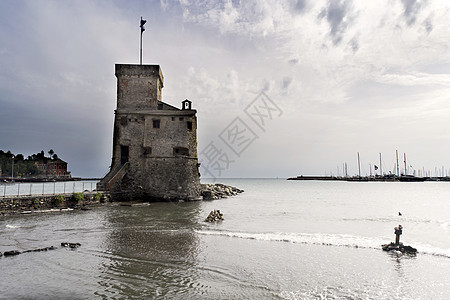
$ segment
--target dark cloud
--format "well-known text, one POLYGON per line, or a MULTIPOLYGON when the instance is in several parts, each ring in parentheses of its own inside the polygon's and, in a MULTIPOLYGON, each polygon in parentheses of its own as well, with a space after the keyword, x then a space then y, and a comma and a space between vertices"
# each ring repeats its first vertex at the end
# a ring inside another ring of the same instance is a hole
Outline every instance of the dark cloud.
POLYGON ((283 90, 287 90, 292 82, 293 78, 291 77, 284 77, 282 81, 282 88, 283 90))
POLYGON ((354 37, 350 40, 349 44, 352 49, 352 50, 355 54, 358 50, 359 48, 359 43, 356 37, 354 37))
POLYGON ((297 13, 303 13, 305 11, 307 3, 307 0, 293 0, 291 3, 292 10, 297 13))
POLYGON ((295 59, 291 59, 287 62, 291 65, 295 65, 298 64, 299 61, 298 58, 293 58, 295 59))
POLYGON ((318 16, 319 20, 320 19, 326 18, 330 26, 330 33, 332 37, 334 45, 338 45, 341 41, 344 33, 349 24, 348 15, 349 9, 350 11, 351 6, 349 1, 335 0, 337 1, 329 1, 327 7, 322 10, 318 16))
POLYGON ((401 0, 404 7, 404 16, 406 20, 407 25, 410 26, 414 24, 416 22, 417 16, 421 9, 425 5, 427 1, 425 0, 419 1, 421 0, 401 0))
POLYGON ((262 84, 262 91, 267 92, 270 90, 270 82, 266 79, 265 78, 262 84))
POLYGON ((433 25, 430 17, 426 19, 423 23, 424 27, 428 34, 433 30, 433 25))
POLYGON ((112 120, 106 120, 91 115, 89 110, 66 109, 59 107, 49 108, 42 104, 37 104, 42 100, 38 98, 31 98, 32 102, 37 102, 33 105, 18 103, 10 100, 17 99, 18 95, 11 94, 4 90, 0 90, 1 95, 0 100, 0 118, 2 126, 0 126, 0 150, 10 150, 14 153, 21 153, 27 156, 42 150, 54 149, 58 156, 68 162, 71 171, 73 176, 98 177, 102 176, 107 170, 110 160, 111 145, 109 136, 105 136, 105 132, 112 134, 112 120))
POLYGON ((234 8, 235 7, 239 7, 241 5, 241 1, 239 0, 233 0, 231 1, 234 8))

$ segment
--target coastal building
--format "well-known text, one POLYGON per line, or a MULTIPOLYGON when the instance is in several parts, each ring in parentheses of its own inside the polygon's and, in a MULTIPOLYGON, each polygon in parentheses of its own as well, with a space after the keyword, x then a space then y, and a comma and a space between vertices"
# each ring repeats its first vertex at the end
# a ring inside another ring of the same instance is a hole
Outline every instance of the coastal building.
POLYGON ((67 162, 64 161, 58 158, 53 160, 48 160, 44 162, 36 163, 36 165, 39 171, 39 176, 50 177, 66 177, 70 179, 71 175, 69 171, 67 171, 67 162))
POLYGON ((197 151, 197 125, 196 110, 192 109, 192 102, 186 99, 181 104, 181 108, 175 107, 162 101, 162 90, 164 82, 162 71, 159 65, 141 65, 115 64, 115 75, 117 79, 117 108, 115 112, 112 161, 109 173, 98 183, 97 189, 110 191, 113 197, 124 199, 130 199, 134 198, 156 200, 196 199, 200 197, 200 178, 197 151))

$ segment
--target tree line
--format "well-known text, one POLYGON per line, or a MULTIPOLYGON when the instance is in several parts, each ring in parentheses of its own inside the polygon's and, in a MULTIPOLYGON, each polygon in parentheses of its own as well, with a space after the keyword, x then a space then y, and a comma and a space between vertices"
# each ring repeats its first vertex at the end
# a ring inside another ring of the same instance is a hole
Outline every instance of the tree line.
POLYGON ((49 156, 47 157, 44 151, 39 152, 31 155, 25 158, 23 154, 19 154, 15 155, 10 151, 5 152, 2 150, 0 150, 0 159, 1 177, 12 177, 13 163, 14 165, 14 177, 18 177, 38 175, 41 174, 36 164, 42 163, 46 163, 50 161, 59 159, 57 154, 51 148, 48 152, 49 156))

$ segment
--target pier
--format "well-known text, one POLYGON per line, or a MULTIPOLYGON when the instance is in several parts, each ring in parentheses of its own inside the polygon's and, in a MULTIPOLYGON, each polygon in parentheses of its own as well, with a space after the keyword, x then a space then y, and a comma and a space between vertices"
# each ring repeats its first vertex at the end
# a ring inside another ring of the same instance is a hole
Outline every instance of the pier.
POLYGON ((446 176, 447 177, 418 177, 410 175, 404 175, 398 176, 394 175, 374 176, 355 176, 351 177, 331 176, 311 176, 305 175, 307 176, 300 175, 300 176, 288 178, 287 180, 304 180, 308 181, 312 180, 325 181, 340 181, 363 182, 414 182, 437 181, 443 181, 450 182, 450 177, 446 176))

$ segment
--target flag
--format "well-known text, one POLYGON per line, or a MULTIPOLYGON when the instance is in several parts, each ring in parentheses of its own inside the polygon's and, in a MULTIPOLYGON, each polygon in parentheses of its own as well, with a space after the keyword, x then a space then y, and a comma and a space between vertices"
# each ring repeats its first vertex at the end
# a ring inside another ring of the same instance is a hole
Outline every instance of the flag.
POLYGON ((147 21, 142 19, 142 16, 141 18, 140 24, 141 32, 141 33, 145 31, 145 29, 144 25, 147 21))

